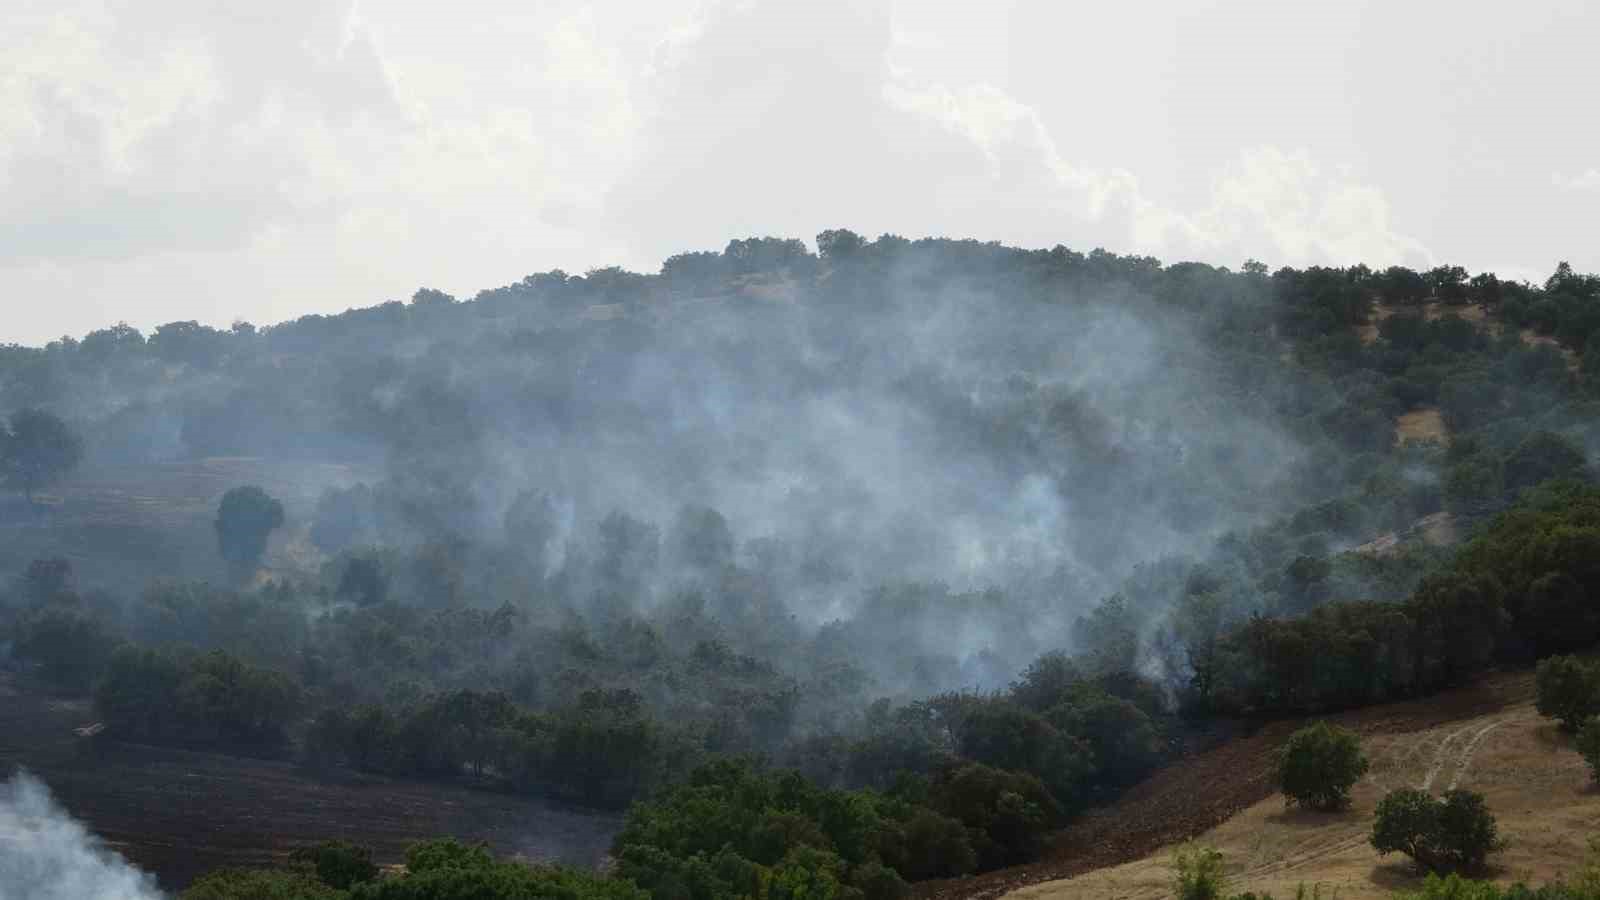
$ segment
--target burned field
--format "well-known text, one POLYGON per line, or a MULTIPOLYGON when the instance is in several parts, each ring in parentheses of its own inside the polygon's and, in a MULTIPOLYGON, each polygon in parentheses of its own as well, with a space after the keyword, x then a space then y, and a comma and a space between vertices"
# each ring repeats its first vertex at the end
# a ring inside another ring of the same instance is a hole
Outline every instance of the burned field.
POLYGON ((445 835, 488 844, 496 853, 585 865, 601 863, 621 817, 587 810, 572 810, 463 784, 417 782, 340 773, 327 777, 287 762, 84 739, 73 731, 92 720, 86 701, 56 699, 20 679, 0 673, 0 773, 25 769, 45 781, 64 807, 129 861, 154 874, 167 889, 181 888, 202 873, 222 866, 256 866, 279 862, 297 846, 335 838, 369 845, 380 863, 398 863, 408 842, 445 835))

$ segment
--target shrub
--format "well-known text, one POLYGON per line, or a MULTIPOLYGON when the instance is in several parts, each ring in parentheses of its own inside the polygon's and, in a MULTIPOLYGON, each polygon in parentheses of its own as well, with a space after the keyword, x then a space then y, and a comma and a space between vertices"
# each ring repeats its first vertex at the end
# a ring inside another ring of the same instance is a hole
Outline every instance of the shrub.
POLYGON ((1549 657, 1539 663, 1536 671, 1537 709, 1542 715, 1557 719, 1565 731, 1576 731, 1584 721, 1600 712, 1600 670, 1576 656, 1549 657))
POLYGON ((107 666, 117 646, 117 639, 95 618, 70 608, 52 606, 22 618, 15 632, 14 651, 18 658, 37 663, 44 678, 63 688, 81 690, 90 687, 107 666))
POLYGON ((322 883, 340 890, 345 890, 358 883, 369 881, 377 877, 379 869, 372 862, 370 852, 367 848, 341 841, 331 840, 315 845, 296 849, 291 855, 291 860, 308 866, 322 883))
POLYGON ((1444 795, 1438 822, 1439 827, 1438 838, 1439 851, 1451 869, 1474 870, 1481 868, 1488 854, 1500 848, 1504 843, 1499 839, 1495 820, 1482 795, 1475 792, 1457 789, 1449 791, 1444 795))
POLYGON ((1381 856, 1396 851, 1406 854, 1424 869, 1445 872, 1480 868, 1488 854, 1501 847, 1495 822, 1481 795, 1467 790, 1451 790, 1441 800, 1415 788, 1392 791, 1380 802, 1370 840, 1381 856))
POLYGON ((1350 790, 1369 769, 1356 734, 1346 729, 1323 721, 1294 733, 1279 753, 1277 778, 1288 803, 1329 811, 1341 809, 1348 805, 1350 790))
POLYGON ((423 842, 407 850, 407 874, 357 884, 348 895, 354 900, 439 900, 444 897, 477 900, 521 900, 525 898, 566 898, 570 900, 646 900, 650 895, 630 882, 576 869, 545 865, 526 865, 494 859, 485 849, 449 840, 423 842))
POLYGON ((1589 766, 1592 774, 1596 781, 1600 781, 1600 717, 1591 717, 1578 732, 1576 742, 1577 749, 1589 766))
POLYGON ((1223 854, 1214 848, 1199 846, 1191 843, 1174 852, 1173 865, 1176 871, 1174 887, 1177 900, 1219 900, 1223 895, 1223 854))
POLYGON ((180 900, 344 900, 348 895, 343 891, 334 889, 303 873, 265 870, 223 869, 206 874, 179 895, 180 900))
POLYGON ((1501 900, 1508 895, 1492 882, 1468 880, 1457 874, 1451 874, 1445 878, 1430 872, 1420 890, 1397 895, 1402 900, 1501 900))

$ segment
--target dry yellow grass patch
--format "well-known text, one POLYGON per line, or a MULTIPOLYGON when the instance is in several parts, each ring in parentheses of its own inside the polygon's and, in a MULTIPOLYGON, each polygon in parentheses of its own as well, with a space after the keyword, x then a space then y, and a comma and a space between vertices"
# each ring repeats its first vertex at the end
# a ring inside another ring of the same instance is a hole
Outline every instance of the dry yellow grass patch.
MULTIPOLYGON (((1374 809, 1386 791, 1400 787, 1424 787, 1438 793, 1457 786, 1484 793, 1509 847, 1491 859, 1494 881, 1541 883, 1578 870, 1584 861, 1587 837, 1600 829, 1600 798, 1586 767, 1566 736, 1535 712, 1531 703, 1523 703, 1501 712, 1420 732, 1371 736, 1363 741, 1372 769, 1354 792, 1352 807, 1342 813, 1326 814, 1285 808, 1279 797, 1259 803, 1197 839, 1224 852, 1230 892, 1268 891, 1280 898, 1292 898, 1298 885, 1321 884, 1324 898, 1336 891, 1341 900, 1387 897, 1394 890, 1414 888, 1421 880, 1403 856, 1379 857, 1368 841, 1374 809)), ((1017 890, 1008 897, 1045 900, 1171 897, 1173 874, 1170 848, 1139 861, 1017 890)))
POLYGON ((1520 339, 1526 346, 1547 346, 1555 349, 1561 354, 1570 372, 1578 372, 1580 365, 1579 358, 1575 352, 1563 346, 1554 337, 1539 334, 1531 329, 1521 329, 1520 334, 1520 339))
POLYGON ((1428 407, 1405 413, 1398 417, 1396 425, 1396 444, 1402 444, 1409 441, 1415 442, 1432 440, 1442 444, 1449 444, 1449 433, 1438 408, 1428 407))
MULTIPOLYGON (((1447 306, 1437 303, 1430 303, 1421 307, 1425 320, 1435 321, 1451 313, 1471 323, 1492 336, 1498 336, 1501 332, 1502 324, 1491 316, 1487 308, 1481 305, 1447 306)), ((1375 304, 1367 325, 1358 326, 1357 333, 1364 344, 1373 345, 1379 338, 1379 324, 1385 319, 1402 311, 1407 308, 1375 304)))
POLYGON ((1433 546, 1441 547, 1452 546, 1461 541, 1460 530, 1452 514, 1446 511, 1441 511, 1425 517, 1419 521, 1415 527, 1421 534, 1424 541, 1433 546))

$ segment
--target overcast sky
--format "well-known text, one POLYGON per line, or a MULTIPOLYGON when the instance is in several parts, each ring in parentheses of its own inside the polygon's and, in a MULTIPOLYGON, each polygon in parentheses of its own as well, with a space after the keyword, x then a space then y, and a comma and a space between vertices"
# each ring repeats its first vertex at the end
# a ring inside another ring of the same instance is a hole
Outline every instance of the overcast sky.
POLYGON ((32 343, 125 321, 143 328, 174 319, 269 322, 407 297, 421 284, 467 296, 533 272, 617 264, 653 272, 667 255, 757 234, 810 238, 826 227, 1136 252, 1236 266, 1251 256, 1272 264, 1448 262, 1540 279, 1562 258, 1585 270, 1600 270, 1599 4, 1576 0, 1303 3, 1274 0, 1063 2, 1056 0, 813 0, 786 2, 415 0, 5 0, 0 5, 0 340, 32 343))

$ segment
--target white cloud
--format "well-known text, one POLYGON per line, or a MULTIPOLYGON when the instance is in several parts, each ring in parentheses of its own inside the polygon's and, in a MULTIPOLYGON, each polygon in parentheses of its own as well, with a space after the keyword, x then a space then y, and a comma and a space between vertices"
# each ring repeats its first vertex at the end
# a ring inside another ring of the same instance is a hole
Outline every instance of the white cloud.
POLYGON ((1213 180, 1209 206, 1189 212, 1160 204, 1145 195, 1135 174, 1122 170, 1094 170, 1068 162, 1036 111, 988 84, 956 90, 938 87, 915 88, 892 80, 884 89, 889 103, 935 121, 981 150, 995 191, 1009 184, 1035 197, 1033 215, 1048 215, 1053 209, 1073 219, 1104 224, 1104 239, 1125 249, 1233 263, 1252 256, 1287 264, 1368 262, 1426 264, 1432 257, 1419 242, 1396 231, 1390 221, 1388 204, 1381 190, 1320 166, 1306 154, 1267 146, 1246 150, 1213 180))
MULTIPOLYGON (((464 294, 556 266, 572 270, 613 263, 651 270, 667 255, 757 233, 807 237, 826 227, 1117 250, 1234 265, 1250 256, 1275 264, 1427 262, 1465 247, 1514 263, 1536 239, 1520 230, 1489 245, 1468 214, 1493 204, 1542 229, 1550 254, 1582 264, 1584 250, 1566 246, 1593 216, 1581 208, 1537 215, 1544 175, 1513 184, 1510 176, 1445 192, 1434 172, 1468 171, 1443 139, 1426 185, 1396 172, 1381 146, 1326 141, 1351 129, 1298 113, 1228 141, 1240 118, 1214 115, 1187 94, 1159 95, 1163 79, 1117 70, 1118 53, 1094 55, 1097 79, 1050 83, 1038 59, 1008 74, 1009 49, 1037 46, 1005 33, 1005 16, 938 2, 901 15, 892 0, 664 0, 658 3, 468 0, 449 13, 424 5, 290 0, 264 8, 199 0, 12 0, 0 12, 0 298, 33 301, 0 338, 36 340, 125 318, 144 326, 176 318, 272 320, 404 296, 421 283, 464 294), (1123 152, 1161 139, 1171 152, 1123 152)), ((1474 171, 1560 171, 1555 188, 1600 190, 1600 171, 1516 163, 1488 131, 1473 146, 1474 171)), ((1075 26, 1066 47, 1124 39, 1119 20, 1084 11, 1059 19, 1075 26)), ((1280 93, 1219 98, 1223 103, 1281 102, 1280 93)), ((1275 122, 1266 108, 1248 122, 1275 122)))
POLYGON ((1558 173, 1552 176, 1552 181, 1557 187, 1572 191, 1600 191, 1600 169, 1592 168, 1571 176, 1565 176, 1558 173))

